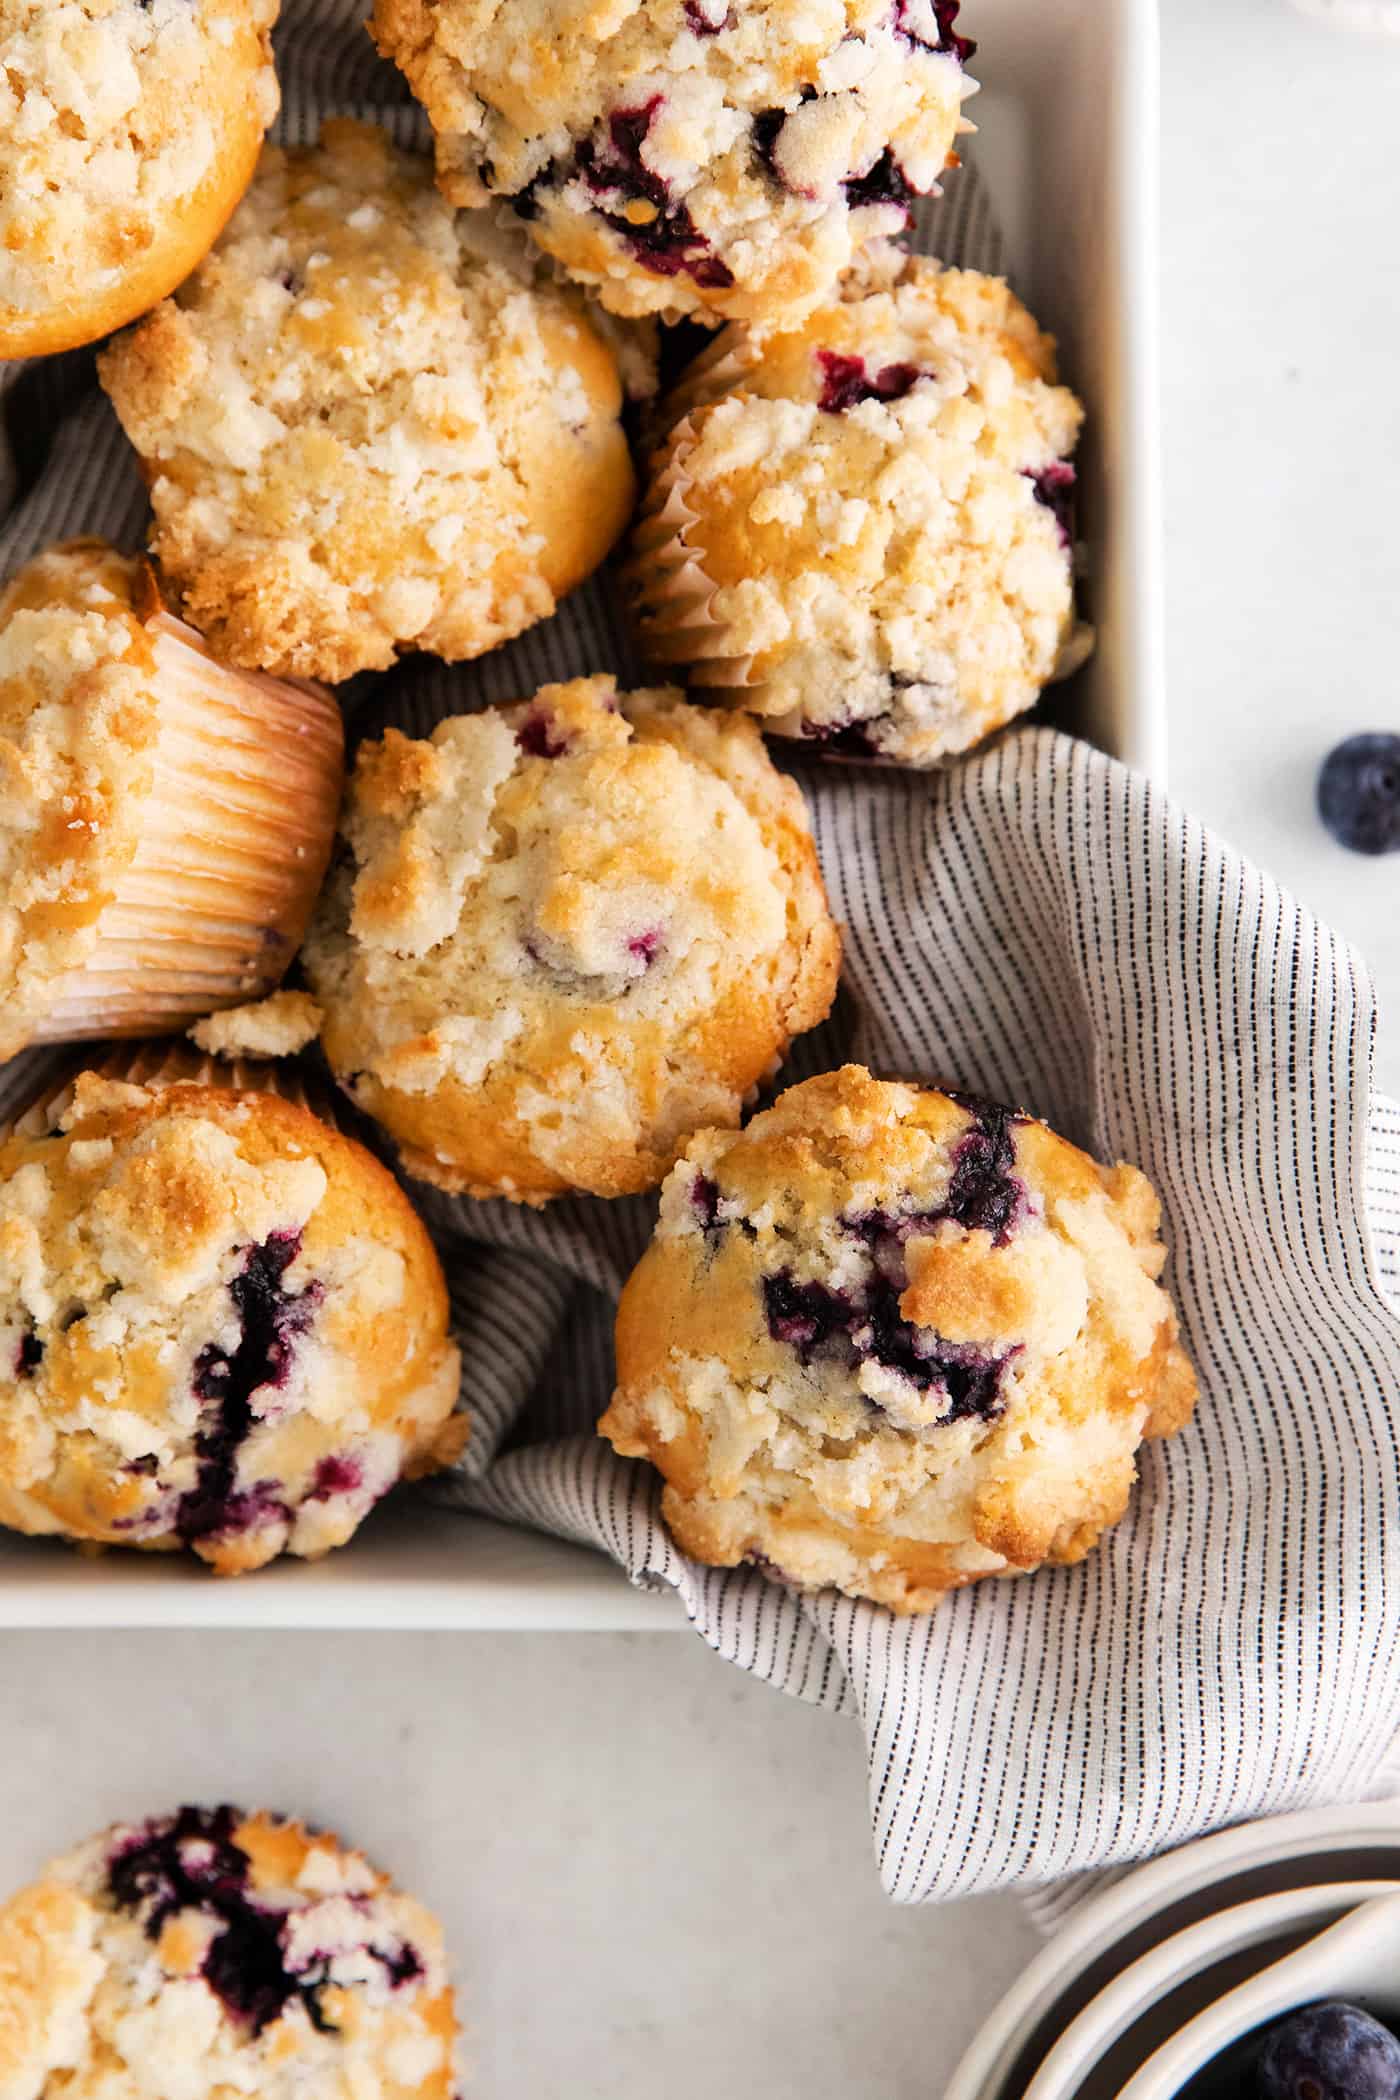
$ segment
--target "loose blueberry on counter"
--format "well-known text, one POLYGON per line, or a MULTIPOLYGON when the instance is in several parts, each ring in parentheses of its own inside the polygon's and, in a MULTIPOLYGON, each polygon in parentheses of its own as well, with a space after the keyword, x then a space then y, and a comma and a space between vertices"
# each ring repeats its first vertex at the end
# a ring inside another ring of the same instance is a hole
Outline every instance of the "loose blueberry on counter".
POLYGON ((1354 735, 1336 746, 1323 763, 1317 783, 1317 810, 1328 831, 1343 846, 1366 855, 1379 855, 1400 849, 1400 736, 1383 732, 1354 735))
POLYGON ((1342 2001, 1309 2006, 1289 2016, 1269 2033, 1257 2064, 1256 2085, 1259 2100, 1400 2100, 1400 2041, 1382 2024, 1360 2008, 1342 2001))

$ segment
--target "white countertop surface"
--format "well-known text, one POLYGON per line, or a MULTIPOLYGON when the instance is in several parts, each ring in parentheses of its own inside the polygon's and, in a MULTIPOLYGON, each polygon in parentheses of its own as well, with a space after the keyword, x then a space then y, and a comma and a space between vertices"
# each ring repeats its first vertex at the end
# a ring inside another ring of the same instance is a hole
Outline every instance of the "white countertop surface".
MULTIPOLYGON (((1015 1902, 994 1898, 941 1914, 897 1912, 880 1897, 867 1844, 862 1750, 854 1724, 813 1713, 742 1677, 687 1636, 100 1634, 0 1636, 1 1888, 18 1884, 46 1855, 108 1820, 194 1797, 281 1804, 343 1829, 434 1904, 448 1923, 473 2036, 471 2092, 486 2100, 761 2097, 765 2100, 933 2100, 971 2032, 1036 1946, 1015 1902)), ((1350 937, 1370 959, 1391 1024, 1378 1076, 1400 1094, 1400 862, 1367 863, 1332 846, 1311 812, 1316 762, 1345 732, 1400 726, 1397 648, 1400 272, 1395 267, 1400 42, 1372 43, 1295 19, 1281 0, 1165 0, 1165 409, 1172 791, 1350 937)))

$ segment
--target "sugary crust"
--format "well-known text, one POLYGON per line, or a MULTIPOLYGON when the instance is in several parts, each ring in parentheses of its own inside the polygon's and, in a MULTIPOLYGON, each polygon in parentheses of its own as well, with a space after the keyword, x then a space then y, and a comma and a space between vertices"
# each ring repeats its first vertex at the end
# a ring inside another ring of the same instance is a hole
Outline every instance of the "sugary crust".
POLYGON ((662 1512, 683 1549, 718 1566, 754 1559, 800 1587, 833 1586, 907 1612, 930 1610, 947 1590, 987 1576, 1080 1559, 1126 1508, 1141 1439, 1175 1434, 1191 1415, 1196 1389, 1169 1300, 1156 1281, 1164 1260, 1156 1196, 1134 1167, 1104 1168, 1039 1123, 930 1090, 877 1081, 857 1066, 793 1087, 741 1134, 701 1133, 666 1183, 658 1232, 623 1293, 617 1324, 618 1388, 599 1428, 623 1455, 649 1458, 666 1477, 662 1512))
POLYGON ((762 717, 766 728, 851 755, 926 766, 967 748, 1035 702, 1041 687, 1061 669, 1074 632, 1072 546, 1056 502, 1069 490, 1082 409, 1070 390, 1055 383, 1054 345, 1002 281, 912 257, 858 278, 841 297, 799 325, 724 332, 674 408, 681 418, 654 464, 630 572, 644 643, 657 663, 688 665, 692 678, 762 717))
POLYGON ((440 1926, 430 1913, 332 1836, 266 1813, 188 1810, 154 1823, 115 1827, 50 1865, 41 1879, 0 1908, 0 2092, 9 2100, 124 2100, 127 2095, 177 2092, 186 2100, 255 2092, 264 2100, 330 2100, 370 2092, 379 2100, 452 2100, 457 2026, 440 1926))
POLYGON ((200 637, 168 616, 148 565, 91 539, 54 547, 24 566, 0 598, 0 1057, 35 1039, 68 1039, 179 1026, 189 1015, 270 988, 285 970, 306 922, 328 858, 343 767, 343 731, 330 695, 233 671, 213 660, 200 637))
POLYGON ((165 1551, 187 1544, 221 1574, 259 1566, 282 1550, 312 1558, 343 1542, 394 1480, 457 1455, 466 1421, 455 1414, 459 1374, 442 1271, 427 1233, 393 1178, 368 1152, 296 1103, 271 1093, 192 1084, 132 1085, 85 1073, 47 1131, 22 1122, 0 1147, 0 1520, 18 1529, 165 1551))
POLYGON ((439 181, 453 201, 478 206, 494 195, 510 199, 540 246, 617 314, 746 318, 802 310, 822 297, 867 241, 906 224, 910 196, 933 191, 965 123, 960 104, 973 90, 951 22, 958 7, 920 0, 820 0, 797 9, 786 0, 563 0, 377 0, 372 26, 379 48, 402 67, 435 126, 439 181))
POLYGON ((324 1017, 314 1000, 305 992, 284 989, 255 1004, 225 1010, 198 1021, 188 1033, 198 1047, 212 1056, 227 1058, 263 1058, 295 1056, 317 1039, 324 1017))
POLYGON ((326 124, 318 149, 269 150, 228 233, 179 294, 101 356, 101 378, 152 482, 153 551, 189 618, 233 663, 334 681, 391 664, 400 649, 425 649, 452 660, 477 656, 542 618, 603 556, 625 524, 634 494, 616 361, 575 294, 543 279, 523 243, 480 214, 455 214, 436 192, 428 163, 397 150, 377 127, 339 120, 326 124))
POLYGON ((360 752, 343 825, 352 851, 331 881, 303 952, 306 974, 326 1017, 321 1041, 335 1071, 355 1100, 389 1128, 410 1171, 447 1189, 538 1203, 575 1187, 613 1196, 655 1185, 697 1126, 737 1123, 746 1093, 831 1006, 840 962, 801 794, 772 767, 750 723, 689 707, 670 690, 617 697, 614 680, 600 677, 542 689, 531 703, 447 722, 423 743, 392 732, 360 752))
POLYGON ((166 296, 209 251, 251 178, 263 137, 279 106, 270 39, 279 0, 0 0, 0 128, 5 168, 0 190, 0 357, 30 356, 72 348, 122 326, 166 296))

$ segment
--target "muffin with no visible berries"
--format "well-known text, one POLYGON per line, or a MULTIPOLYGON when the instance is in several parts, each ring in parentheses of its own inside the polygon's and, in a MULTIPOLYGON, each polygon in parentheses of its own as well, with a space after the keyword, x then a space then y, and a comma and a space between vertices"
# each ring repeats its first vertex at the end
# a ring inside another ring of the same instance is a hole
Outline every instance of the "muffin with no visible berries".
POLYGON ((0 359, 68 350, 119 328, 166 296, 207 253, 251 178, 265 132, 279 106, 270 40, 278 0, 0 0, 0 359))
POLYGON ((322 1044, 342 1085, 392 1133, 408 1170, 449 1190, 537 1203, 574 1189, 612 1197, 654 1186, 698 1126, 737 1123, 746 1095, 782 1058, 791 1038, 824 1017, 833 999, 840 959, 801 794, 772 767, 750 722, 688 706, 674 690, 617 695, 613 680, 601 677, 543 688, 532 702, 445 722, 424 742, 393 732, 360 750, 343 819, 349 851, 322 895, 302 960, 324 1018, 322 1044))
POLYGON ((260 996, 276 986, 296 950, 328 860, 343 777, 343 731, 339 709, 329 692, 232 670, 215 660, 199 635, 167 613, 149 566, 96 541, 76 541, 34 558, 0 595, 0 1058, 30 1043, 179 1029, 193 1016, 260 996))
POLYGON ((433 120, 442 187, 459 204, 504 197, 541 247, 618 314, 745 318, 799 312, 823 296, 868 240, 905 227, 913 198, 934 192, 959 134, 971 129, 960 109, 974 85, 963 68, 974 47, 956 30, 959 0, 662 0, 617 6, 610 0, 377 0, 373 28, 382 51, 400 64, 433 120))
POLYGON ((51 1864, 37 1881, 0 1906, 0 2090, 14 2100, 110 2100, 143 2094, 206 2100, 256 2092, 262 2100, 330 2100, 370 2092, 379 2100, 453 2100, 457 2025, 440 1925, 429 1911, 334 1837, 266 1811, 248 1814, 226 1807, 189 1808, 139 1824, 114 1826, 51 1864))
POLYGON ((371 1506, 401 1477, 427 1472, 457 1456, 466 1436, 444 1279, 432 1242, 390 1173, 370 1154, 300 1103, 268 1090, 221 1084, 212 1068, 196 1080, 132 1084, 86 1072, 70 1091, 24 1116, 0 1147, 0 1522, 24 1532, 160 1550, 189 1548, 221 1574, 255 1569, 283 1552, 310 1559, 346 1542, 371 1506))
POLYGON ((792 1088, 741 1133, 702 1132, 667 1180, 654 1241, 624 1289, 617 1324, 618 1389, 599 1427, 623 1455, 649 1458, 665 1477, 662 1512, 682 1549, 722 1567, 750 1559, 803 1589, 829 1586, 909 1612, 930 1610, 948 1590, 982 1578, 1082 1558, 1126 1509, 1141 1440, 1174 1434, 1190 1417, 1197 1388, 1160 1275, 1159 1203, 1133 1166, 1103 1167, 1032 1118, 953 1094, 879 1081, 854 1066, 792 1088))
POLYGON ((885 249, 802 325, 724 332, 673 405, 680 418, 654 466, 630 572, 645 649, 659 666, 686 666, 690 680, 759 715, 767 731, 807 740, 823 752, 923 767, 966 749, 1034 703, 1044 683, 1082 661, 1089 637, 1074 624, 1071 460, 1083 414, 1075 395, 1055 382, 1054 345, 1002 281, 885 249))
POLYGON ((456 214, 435 190, 429 163, 397 149, 377 127, 335 120, 313 150, 267 150, 249 193, 221 242, 180 292, 101 356, 100 375, 151 483, 154 554, 187 615, 231 661, 280 674, 342 680, 416 648, 454 660, 480 655, 539 620, 601 560, 627 520, 634 492, 617 361, 577 294, 548 281, 523 241, 482 214, 456 214))

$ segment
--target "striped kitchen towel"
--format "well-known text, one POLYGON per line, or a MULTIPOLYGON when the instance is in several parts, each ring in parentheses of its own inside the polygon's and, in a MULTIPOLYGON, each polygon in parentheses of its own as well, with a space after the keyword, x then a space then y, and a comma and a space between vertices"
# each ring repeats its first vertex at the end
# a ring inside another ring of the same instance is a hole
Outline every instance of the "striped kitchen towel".
MULTIPOLYGON (((433 1490, 458 1506, 586 1543, 615 1557, 633 1581, 668 1590, 716 1652, 800 1698, 856 1716, 869 1746, 870 1810, 884 1885, 902 1901, 1044 1883, 1129 1861, 1229 1821, 1362 1793, 1400 1730, 1400 1476, 1392 1411, 1400 1383, 1400 1327, 1384 1293, 1400 1269, 1400 1114, 1370 1107, 1371 992, 1354 956, 1279 891, 1142 780, 1082 743, 1031 727, 937 778, 809 767, 802 772, 834 909, 847 928, 847 967, 837 1014, 796 1048, 787 1079, 851 1058, 1027 1105, 1098 1155, 1139 1161, 1164 1197, 1174 1290, 1204 1391, 1195 1423, 1174 1442, 1148 1447, 1130 1515, 1083 1566, 972 1588, 916 1622, 831 1595, 798 1597, 751 1570, 709 1571, 678 1554, 658 1521, 656 1481, 591 1433, 611 1382, 610 1309, 655 1215, 651 1202, 562 1201, 541 1215, 414 1191, 445 1254, 477 1432, 461 1470, 433 1490)), ((0 372, 7 443, 0 458, 0 574, 55 536, 93 530, 139 545, 145 495, 83 353, 0 372)), ((577 592, 556 618, 474 666, 416 660, 345 691, 356 726, 424 729, 446 712, 527 693, 543 679, 592 670, 639 671, 607 576, 577 592)), ((399 74, 377 64, 362 31, 363 0, 288 0, 278 41, 286 137, 309 138, 324 111, 378 113, 406 143, 424 136, 399 74)), ((996 268, 1000 246, 971 168, 921 220, 921 241, 951 259, 996 268)), ((23 1059, 0 1078, 0 1107, 33 1083, 23 1059)))

